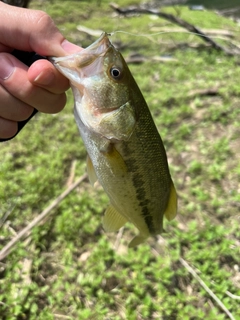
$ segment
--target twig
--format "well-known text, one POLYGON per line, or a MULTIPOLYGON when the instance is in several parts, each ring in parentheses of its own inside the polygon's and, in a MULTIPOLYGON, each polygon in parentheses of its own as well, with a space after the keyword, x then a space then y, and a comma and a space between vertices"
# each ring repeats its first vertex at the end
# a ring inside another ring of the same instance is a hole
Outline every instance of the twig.
POLYGON ((120 244, 121 239, 123 235, 124 229, 124 227, 122 227, 118 232, 114 246, 115 251, 117 252, 120 244))
POLYGON ((178 60, 174 58, 170 57, 165 57, 155 56, 150 59, 142 55, 138 54, 134 54, 127 57, 126 56, 125 60, 127 63, 128 64, 138 64, 143 63, 147 61, 167 62, 177 62, 178 60))
POLYGON ((120 14, 125 15, 134 14, 132 13, 143 14, 151 14, 156 15, 167 20, 184 28, 200 37, 201 39, 210 44, 215 49, 219 51, 222 51, 227 54, 230 55, 240 54, 239 51, 233 51, 226 48, 222 46, 216 42, 205 33, 201 30, 195 26, 189 23, 182 19, 171 14, 152 9, 148 9, 141 7, 135 7, 133 6, 125 8, 120 8, 117 4, 113 3, 109 4, 114 10, 120 14))
POLYGON ((8 230, 9 232, 10 230, 10 233, 13 233, 11 234, 15 236, 17 233, 10 225, 11 225, 11 221, 8 220, 6 223, 6 227, 8 230))
MULTIPOLYGON (((205 29, 206 28, 202 29, 202 31, 207 34, 213 36, 221 36, 225 37, 234 38, 234 33, 228 30, 216 29, 205 29)), ((182 28, 178 28, 158 27, 153 27, 152 26, 151 31, 155 33, 157 32, 161 32, 172 33, 170 32, 178 33, 182 33, 182 28)))
POLYGON ((188 272, 192 274, 192 275, 200 284, 207 292, 215 301, 219 306, 228 316, 231 320, 235 320, 234 316, 230 313, 230 312, 220 300, 213 292, 205 283, 197 274, 193 268, 182 258, 180 256, 180 259, 179 259, 181 263, 188 271, 188 272))
POLYGON ((8 210, 3 216, 3 217, 0 218, 0 229, 2 228, 5 222, 9 216, 13 211, 15 207, 15 205, 14 205, 9 209, 8 210))
POLYGON ((60 314, 55 314, 53 315, 57 318, 55 319, 72 319, 72 317, 60 314))
POLYGON ((47 216, 51 211, 52 210, 59 205, 62 200, 67 196, 81 183, 87 178, 87 174, 85 174, 79 178, 76 182, 71 185, 46 208, 43 212, 34 219, 11 240, 0 252, 0 261, 7 257, 11 251, 13 247, 21 238, 26 237, 27 234, 47 216))
POLYGON ((100 35, 104 32, 101 30, 96 30, 88 28, 82 25, 78 25, 80 26, 77 26, 77 30, 85 33, 92 36, 100 37, 100 35))
MULTIPOLYGON (((31 276, 31 272, 33 260, 28 257, 25 257, 20 263, 22 266, 18 269, 21 270, 22 280, 23 278, 23 283, 27 285, 30 285, 32 281, 31 276)), ((29 245, 31 241, 31 237, 28 237, 25 241, 25 246, 29 245)), ((35 246, 33 242, 30 246, 30 250, 33 251, 34 251, 35 246)), ((20 296, 23 294, 22 290, 22 286, 21 288, 18 295, 20 296)))
POLYGON ((76 164, 77 163, 76 160, 73 160, 71 166, 70 170, 70 174, 66 184, 66 187, 69 187, 73 182, 75 174, 76 164))
POLYGON ((235 300, 240 300, 240 296, 232 294, 231 292, 227 291, 226 290, 226 294, 231 298, 235 300))

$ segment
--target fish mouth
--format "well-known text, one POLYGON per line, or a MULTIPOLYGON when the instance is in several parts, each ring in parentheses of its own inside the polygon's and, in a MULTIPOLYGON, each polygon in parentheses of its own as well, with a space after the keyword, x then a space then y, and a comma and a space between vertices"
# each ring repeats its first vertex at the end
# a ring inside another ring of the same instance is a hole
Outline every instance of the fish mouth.
POLYGON ((84 53, 84 51, 89 54, 93 53, 94 54, 98 55, 102 55, 102 53, 105 53, 108 48, 112 46, 112 45, 108 37, 109 33, 108 35, 105 31, 100 37, 99 39, 98 39, 93 43, 89 46, 83 50, 82 49, 82 53, 84 53))
POLYGON ((109 41, 108 34, 104 32, 99 39, 98 39, 92 44, 85 49, 81 51, 76 61, 77 65, 78 68, 81 69, 91 65, 97 59, 104 56, 112 46, 111 42, 109 41))
POLYGON ((85 78, 93 75, 97 72, 101 72, 102 68, 103 68, 102 64, 102 60, 105 55, 113 46, 108 38, 108 33, 103 33, 99 39, 98 39, 92 44, 88 47, 76 53, 63 57, 50 57, 49 61, 50 60, 53 64, 64 76, 68 78, 73 85, 79 87, 81 81, 85 78))
POLYGON ((112 45, 110 41, 106 32, 104 32, 96 41, 86 48, 74 54, 63 57, 50 57, 49 60, 59 69, 62 67, 70 67, 70 69, 73 65, 78 68, 83 68, 90 65, 91 64, 99 57, 104 56, 108 50, 112 45))

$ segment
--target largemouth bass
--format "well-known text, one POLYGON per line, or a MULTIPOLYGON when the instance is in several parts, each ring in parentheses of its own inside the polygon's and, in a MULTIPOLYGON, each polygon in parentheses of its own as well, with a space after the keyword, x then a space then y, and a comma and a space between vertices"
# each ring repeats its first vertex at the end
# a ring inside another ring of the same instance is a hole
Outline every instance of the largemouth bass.
POLYGON ((60 58, 53 58, 52 60, 57 69, 70 80, 75 102, 74 114, 82 138, 88 153, 87 168, 90 182, 94 184, 98 180, 110 199, 110 206, 106 209, 103 219, 103 226, 106 231, 116 231, 128 221, 133 223, 140 232, 128 245, 133 247, 145 241, 149 236, 159 234, 163 231, 163 216, 170 220, 176 216, 177 210, 177 195, 170 174, 164 146, 143 96, 122 56, 111 43, 105 32, 99 39, 87 48, 75 54, 60 58))

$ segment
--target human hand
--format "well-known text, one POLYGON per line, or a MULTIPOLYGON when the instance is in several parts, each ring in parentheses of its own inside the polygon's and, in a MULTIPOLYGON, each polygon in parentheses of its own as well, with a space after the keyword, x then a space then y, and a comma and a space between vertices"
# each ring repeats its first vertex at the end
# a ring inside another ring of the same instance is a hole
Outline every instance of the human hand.
POLYGON ((5 139, 13 137, 18 132, 18 126, 17 122, 25 120, 29 118, 33 112, 34 108, 42 112, 49 113, 56 113, 62 110, 66 102, 66 97, 65 92, 69 87, 69 81, 62 75, 57 70, 48 60, 39 60, 33 63, 29 68, 19 60, 10 54, 14 49, 31 52, 33 51, 43 56, 64 56, 81 50, 81 48, 67 41, 59 31, 50 17, 42 11, 32 10, 14 7, 0 2, 0 138, 5 139))

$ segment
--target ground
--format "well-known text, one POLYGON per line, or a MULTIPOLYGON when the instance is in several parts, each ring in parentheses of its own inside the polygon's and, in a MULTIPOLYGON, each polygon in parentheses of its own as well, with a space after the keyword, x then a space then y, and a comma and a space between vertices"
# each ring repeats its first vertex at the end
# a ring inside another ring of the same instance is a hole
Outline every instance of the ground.
MULTIPOLYGON (((129 320, 152 319, 240 319, 240 233, 239 229, 240 187, 240 115, 239 56, 229 56, 221 52, 215 51, 195 35, 179 31, 179 27, 153 15, 133 15, 129 17, 119 17, 106 1, 53 1, 35 0, 30 3, 31 8, 44 10, 51 15, 63 34, 71 41, 85 47, 97 38, 77 30, 78 25, 108 32, 119 30, 126 31, 133 34, 116 33, 111 38, 129 63, 130 68, 146 99, 167 151, 170 169, 179 197, 178 217, 173 221, 164 223, 165 232, 134 249, 128 249, 129 240, 137 233, 136 229, 129 223, 117 233, 106 233, 102 227, 101 220, 109 199, 100 187, 93 189, 86 179, 73 191, 37 226, 14 246, 9 254, 0 261, 0 313, 2 319, 125 319, 129 320), (145 62, 131 63, 136 54, 145 62), (165 32, 154 36, 149 34, 165 32)), ((69 90, 67 107, 60 114, 54 115, 39 114, 32 119, 15 139, 1 144, 0 183, 0 249, 6 245, 79 177, 85 174, 86 164, 86 153, 72 115, 73 97, 69 90)), ((238 23, 209 11, 190 11, 186 6, 163 9, 207 31, 219 43, 229 48, 240 44, 240 28, 238 23), (228 30, 228 35, 221 33, 228 30)), ((121 2, 121 7, 133 4, 126 0, 121 2)))

